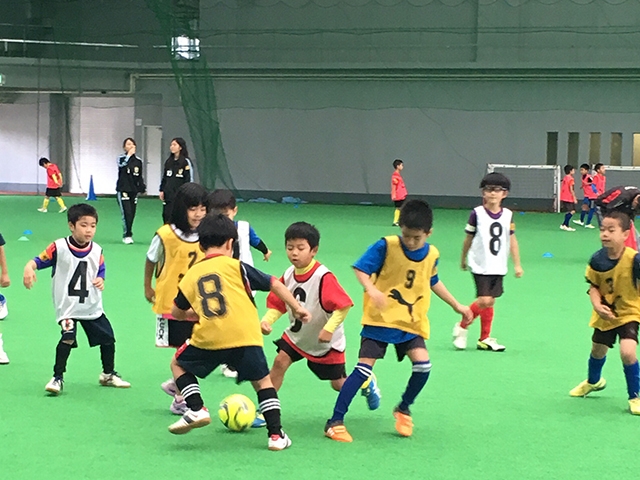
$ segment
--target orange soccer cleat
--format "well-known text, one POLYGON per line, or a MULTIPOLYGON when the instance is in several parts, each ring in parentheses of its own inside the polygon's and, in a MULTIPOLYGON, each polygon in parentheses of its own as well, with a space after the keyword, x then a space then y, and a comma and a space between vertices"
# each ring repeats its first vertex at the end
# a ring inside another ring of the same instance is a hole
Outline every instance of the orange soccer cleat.
POLYGON ((397 431, 400 435, 404 437, 408 437, 412 435, 413 425, 412 417, 408 414, 400 412, 397 407, 394 410, 393 414, 396 420, 395 427, 397 431))
POLYGON ((348 443, 353 441, 352 437, 347 430, 343 423, 335 423, 333 424, 327 423, 324 430, 325 436, 335 441, 348 443))

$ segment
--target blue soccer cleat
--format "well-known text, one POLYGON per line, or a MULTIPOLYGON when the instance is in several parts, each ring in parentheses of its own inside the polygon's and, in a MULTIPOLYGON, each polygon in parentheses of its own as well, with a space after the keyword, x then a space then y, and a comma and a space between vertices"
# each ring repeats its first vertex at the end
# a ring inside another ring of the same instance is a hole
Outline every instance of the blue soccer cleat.
POLYGON ((266 427, 266 422, 263 415, 262 414, 258 412, 251 426, 251 428, 261 428, 266 427))
POLYGON ((380 405, 381 394, 380 390, 377 385, 377 380, 373 372, 368 382, 365 383, 361 389, 361 393, 366 399, 369 410, 376 410, 380 405))

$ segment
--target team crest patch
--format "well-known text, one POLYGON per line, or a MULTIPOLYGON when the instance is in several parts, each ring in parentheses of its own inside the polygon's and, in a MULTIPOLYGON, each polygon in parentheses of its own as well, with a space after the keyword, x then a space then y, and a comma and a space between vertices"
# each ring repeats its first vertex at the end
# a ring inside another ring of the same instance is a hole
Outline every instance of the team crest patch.
POLYGON ((166 174, 166 176, 170 177, 170 175, 171 177, 173 172, 170 170, 168 170, 166 174))
POLYGON ((185 168, 185 170, 189 170, 190 168, 191 167, 187 165, 185 168))
POLYGON ((122 195, 124 199, 127 199, 128 198, 128 194, 126 192, 122 192, 122 195))
POLYGON ((134 167, 134 173, 138 173, 139 171, 139 167, 135 166, 137 167, 134 167))
POLYGON ((183 169, 179 169, 178 171, 178 175, 182 175, 183 171, 183 169))

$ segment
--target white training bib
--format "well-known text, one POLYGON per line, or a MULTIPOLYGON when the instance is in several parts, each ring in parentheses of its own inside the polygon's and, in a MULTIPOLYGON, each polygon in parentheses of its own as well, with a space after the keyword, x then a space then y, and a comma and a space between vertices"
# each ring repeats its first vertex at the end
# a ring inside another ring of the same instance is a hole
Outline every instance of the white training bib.
POLYGON ((52 278, 52 288, 53 300, 56 311, 57 322, 64 319, 93 320, 103 315, 102 294, 91 282, 97 278, 102 250, 100 246, 92 242, 90 252, 82 258, 77 257, 71 249, 66 238, 55 240, 56 250, 56 260, 55 271, 52 278))
POLYGON ((248 222, 244 221, 238 221, 237 224, 240 260, 245 263, 251 266, 254 265, 251 251, 250 238, 250 226, 248 222))
POLYGON ((297 282, 294 275, 295 269, 292 265, 283 275, 285 285, 302 306, 309 310, 312 316, 310 322, 303 324, 293 316, 291 309, 287 307, 290 321, 290 325, 284 332, 298 348, 312 356, 320 357, 325 355, 332 349, 342 352, 345 350, 346 344, 343 325, 339 325, 335 331, 329 343, 321 343, 317 340, 319 334, 333 313, 324 310, 321 305, 320 298, 320 290, 322 279, 329 271, 324 265, 320 265, 309 279, 304 282, 297 282))
POLYGON ((472 273, 482 275, 506 275, 508 270, 507 264, 510 248, 510 232, 512 220, 512 211, 504 207, 498 219, 492 218, 483 206, 479 206, 474 209, 477 221, 476 229, 468 255, 468 265, 472 273))

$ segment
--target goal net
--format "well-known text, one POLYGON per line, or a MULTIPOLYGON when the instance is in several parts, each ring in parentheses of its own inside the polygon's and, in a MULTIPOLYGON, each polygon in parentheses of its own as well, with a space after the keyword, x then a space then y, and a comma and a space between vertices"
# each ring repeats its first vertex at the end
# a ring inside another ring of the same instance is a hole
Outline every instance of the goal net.
POLYGON ((561 167, 557 165, 526 165, 504 164, 487 164, 487 173, 495 172, 504 174, 511 180, 511 189, 505 204, 520 210, 531 210, 553 212, 560 212, 561 167))
POLYGON ((605 167, 606 183, 605 190, 613 187, 622 185, 625 186, 633 186, 640 187, 640 166, 612 166, 606 165, 605 167))

